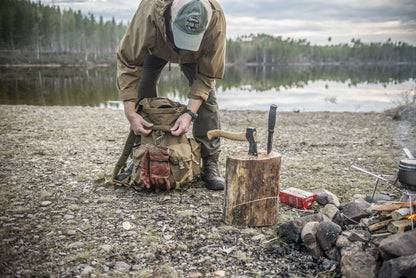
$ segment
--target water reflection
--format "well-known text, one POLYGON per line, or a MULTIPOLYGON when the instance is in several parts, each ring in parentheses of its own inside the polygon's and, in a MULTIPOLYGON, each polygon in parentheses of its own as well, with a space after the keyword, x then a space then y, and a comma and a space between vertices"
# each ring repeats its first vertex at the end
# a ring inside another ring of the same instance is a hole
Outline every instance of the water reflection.
MULTIPOLYGON (((279 111, 382 111, 405 101, 405 93, 415 89, 416 66, 398 66, 322 67, 227 67, 224 79, 217 82, 217 97, 220 109, 237 110, 267 110, 271 103, 276 103, 279 107, 279 111)), ((122 109, 122 105, 118 98, 115 82, 116 73, 114 68, 96 68, 92 69, 76 68, 1 68, 0 93, 0 104, 56 105, 68 105, 102 107, 117 109, 122 109)), ((170 71, 164 70, 159 85, 159 94, 185 103, 188 85, 179 68, 175 67, 170 71)))

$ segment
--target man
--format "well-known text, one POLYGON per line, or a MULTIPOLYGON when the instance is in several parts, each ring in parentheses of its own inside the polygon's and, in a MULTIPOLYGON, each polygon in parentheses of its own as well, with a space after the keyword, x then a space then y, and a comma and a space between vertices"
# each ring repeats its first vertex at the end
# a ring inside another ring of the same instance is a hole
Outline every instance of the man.
POLYGON ((189 82, 188 102, 186 112, 178 118, 171 130, 172 135, 177 136, 187 132, 193 119, 193 135, 196 140, 201 143, 201 155, 203 159, 202 176, 207 188, 213 190, 223 190, 225 181, 219 175, 217 166, 220 144, 219 139, 209 140, 206 135, 209 130, 220 128, 220 123, 215 93, 215 79, 223 78, 225 63, 226 25, 224 14, 219 4, 214 0, 142 0, 126 32, 119 45, 117 53, 117 87, 124 106, 125 114, 130 123, 132 129, 136 135, 148 135, 151 131, 152 123, 146 122, 140 115, 135 112, 135 104, 138 99, 157 96, 157 84, 162 70, 168 62, 178 63, 189 82))

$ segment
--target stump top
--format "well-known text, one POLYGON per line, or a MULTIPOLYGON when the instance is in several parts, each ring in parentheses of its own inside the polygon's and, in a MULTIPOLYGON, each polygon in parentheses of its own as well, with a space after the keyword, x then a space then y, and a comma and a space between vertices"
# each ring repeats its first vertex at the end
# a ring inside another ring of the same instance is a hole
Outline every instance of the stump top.
POLYGON ((248 155, 248 151, 242 151, 233 153, 230 155, 229 156, 230 159, 237 160, 263 160, 272 159, 276 158, 281 157, 281 154, 274 152, 270 152, 268 155, 267 152, 264 150, 259 150, 258 152, 258 156, 248 155))

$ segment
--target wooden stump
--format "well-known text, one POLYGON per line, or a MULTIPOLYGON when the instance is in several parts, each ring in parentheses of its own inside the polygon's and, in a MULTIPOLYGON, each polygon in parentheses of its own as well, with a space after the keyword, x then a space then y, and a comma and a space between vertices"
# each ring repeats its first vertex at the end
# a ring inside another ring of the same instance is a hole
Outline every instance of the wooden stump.
POLYGON ((264 151, 259 151, 257 156, 250 156, 245 152, 238 152, 227 157, 226 164, 226 185, 224 197, 224 223, 239 226, 267 226, 275 224, 277 221, 279 205, 279 183, 280 177, 281 155, 277 153, 272 152, 268 154, 264 151))

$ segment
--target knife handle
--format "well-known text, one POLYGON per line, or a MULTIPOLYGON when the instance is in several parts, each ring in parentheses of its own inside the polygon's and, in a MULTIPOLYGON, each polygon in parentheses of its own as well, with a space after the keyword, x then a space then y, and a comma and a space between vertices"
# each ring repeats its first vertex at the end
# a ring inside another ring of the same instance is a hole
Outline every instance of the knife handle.
POLYGON ((272 133, 274 130, 276 119, 276 115, 277 105, 273 104, 270 107, 269 114, 268 127, 268 131, 272 133))

